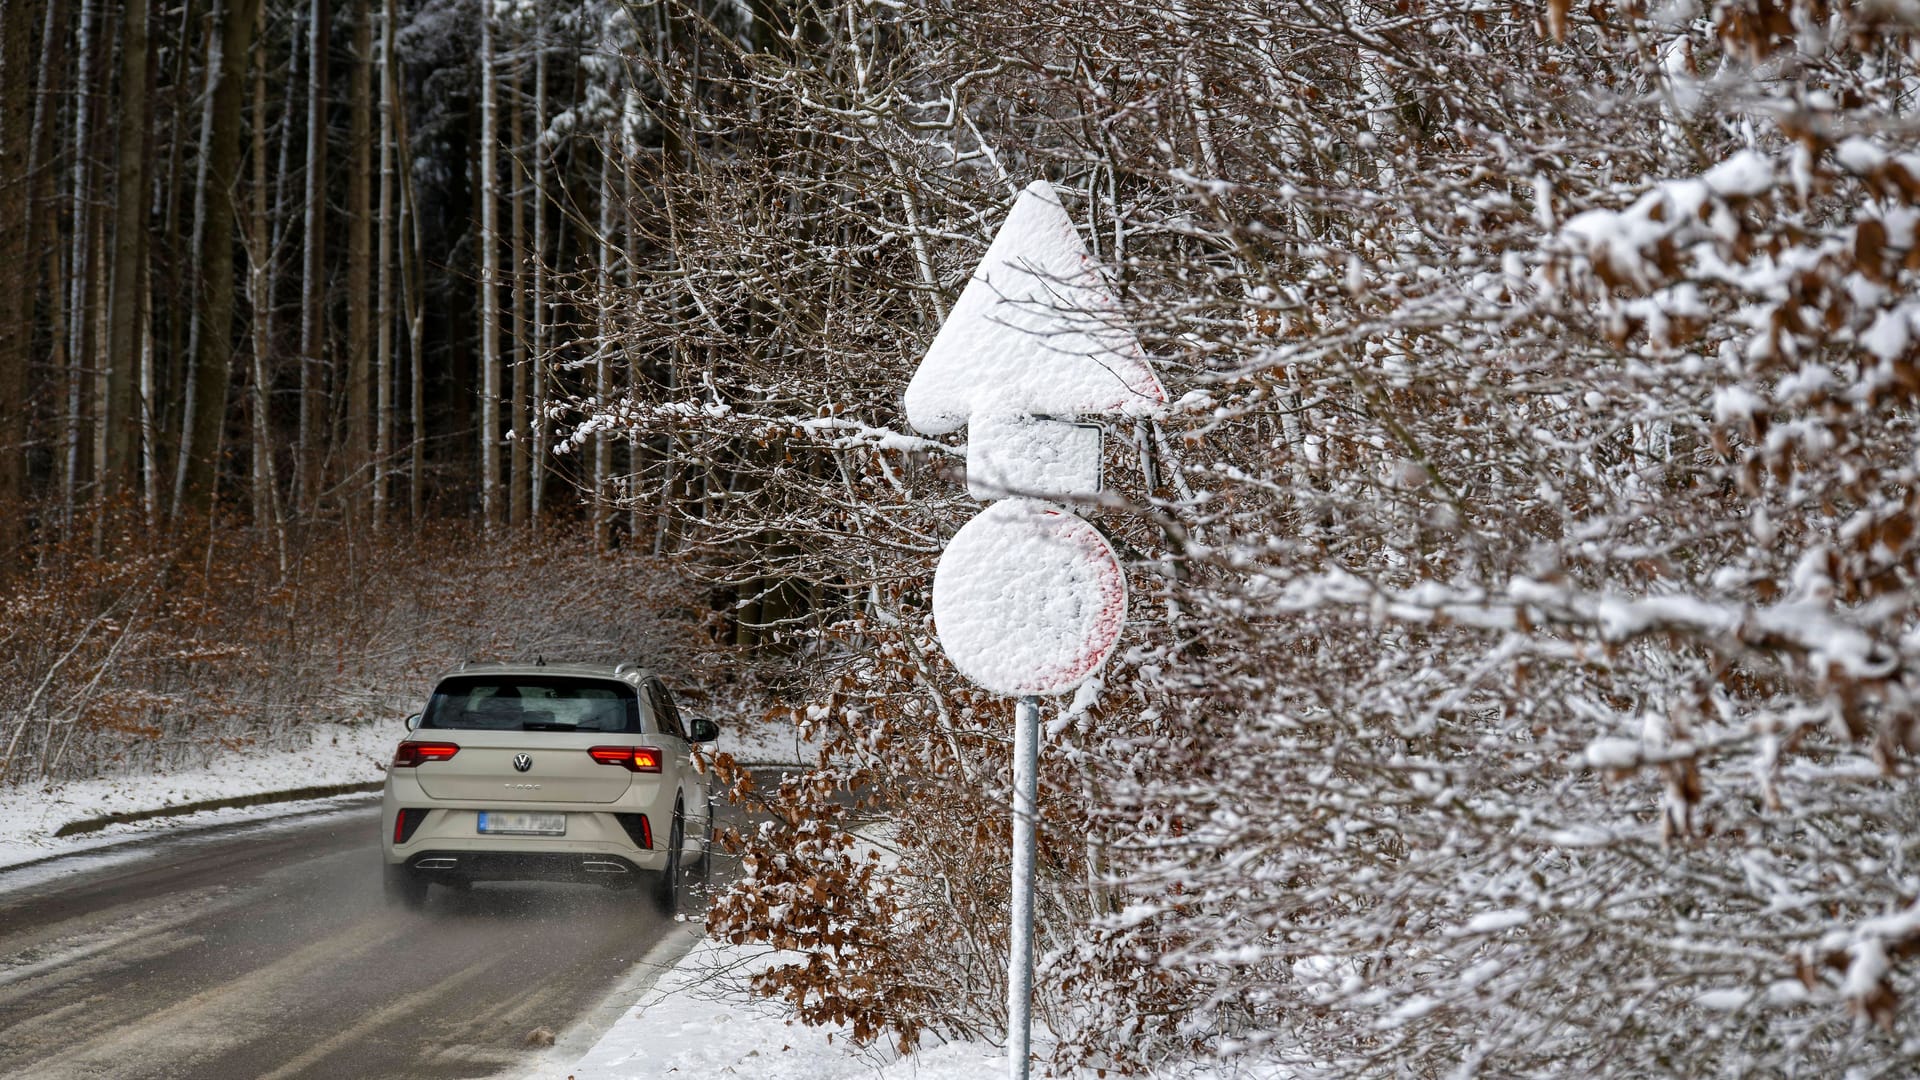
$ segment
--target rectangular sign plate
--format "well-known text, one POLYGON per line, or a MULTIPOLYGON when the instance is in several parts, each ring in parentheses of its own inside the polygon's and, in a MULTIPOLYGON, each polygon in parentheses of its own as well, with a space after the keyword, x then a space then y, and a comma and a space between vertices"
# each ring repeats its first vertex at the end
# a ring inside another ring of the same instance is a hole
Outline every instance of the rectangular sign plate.
POLYGON ((478 813, 478 833, 493 835, 534 835, 557 836, 564 835, 566 831, 566 815, 562 813, 544 813, 483 811, 478 813))
POLYGON ((1011 496, 1054 498, 1097 495, 1102 489, 1103 425, 1027 415, 1001 416, 976 415, 972 422, 967 450, 967 477, 970 496, 985 501, 1011 496))

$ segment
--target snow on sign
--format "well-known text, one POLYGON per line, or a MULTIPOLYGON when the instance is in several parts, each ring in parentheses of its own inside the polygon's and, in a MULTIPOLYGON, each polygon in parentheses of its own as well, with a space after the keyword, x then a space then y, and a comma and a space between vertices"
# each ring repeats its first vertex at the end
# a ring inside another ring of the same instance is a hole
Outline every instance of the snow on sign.
POLYGON ((1119 413, 1164 402, 1166 395, 1145 357, 1136 335, 1122 318, 1117 302, 1049 182, 1039 179, 1022 192, 928 350, 905 392, 905 409, 911 426, 927 434, 947 434, 966 426, 977 413, 1011 413, 1040 416, 1119 413))
POLYGON ((1098 425, 1074 423, 1075 416, 1125 413, 1164 402, 1167 396, 1052 186, 1041 179, 1021 193, 905 390, 908 422, 925 434, 945 434, 969 426, 968 489, 977 499, 1004 499, 965 525, 947 546, 936 571, 932 600, 942 647, 959 670, 988 691, 1022 697, 1070 692, 1100 667, 1117 641, 1126 616, 1125 572, 1109 544, 1091 524, 1035 498, 1092 494, 1100 491, 1101 433, 1098 425))
POLYGON ((924 434, 949 434, 971 424, 968 457, 971 492, 981 499, 1019 493, 1042 497, 1091 494, 1098 490, 1099 444, 1070 422, 1074 416, 1128 413, 1165 402, 1166 395, 1110 290, 1050 184, 1040 179, 1021 193, 906 388, 904 405, 909 423, 924 434))
POLYGON ((962 527, 948 544, 935 571, 932 605, 943 650, 964 675, 991 692, 1018 697, 1014 737, 1007 1047, 1010 1080, 1029 1077, 1039 697, 1074 690, 1103 664, 1120 638, 1128 605, 1124 572, 1110 544, 1090 523, 1035 497, 1093 494, 1100 489, 1100 428, 1072 423, 1076 415, 1124 413, 1164 402, 1167 397, 1051 185, 1038 180, 1020 195, 906 389, 905 410, 910 424, 928 435, 948 434, 969 425, 968 490, 982 500, 1008 495, 962 527))
POLYGON ((1088 522, 1059 508, 1029 498, 1000 501, 967 523, 949 542, 936 570, 933 588, 934 615, 943 651, 962 673, 986 690, 1010 696, 1059 694, 1073 689, 1101 667, 1120 637, 1128 604, 1124 572, 1109 542, 1088 522))
POLYGON ((1102 426, 1011 414, 976 415, 970 431, 966 475, 969 494, 983 502, 1014 495, 1068 496, 1097 494, 1102 488, 1100 472, 1103 437, 1102 426))

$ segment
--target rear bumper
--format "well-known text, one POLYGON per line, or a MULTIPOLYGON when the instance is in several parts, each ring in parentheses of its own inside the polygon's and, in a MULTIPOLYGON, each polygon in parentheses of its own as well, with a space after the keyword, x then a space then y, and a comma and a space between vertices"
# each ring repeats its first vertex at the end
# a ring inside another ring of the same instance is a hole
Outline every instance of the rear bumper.
MULTIPOLYGON (((476 880, 539 879, 551 876, 570 881, 570 871, 549 875, 543 869, 576 867, 587 861, 609 862, 632 869, 659 871, 665 867, 669 857, 659 825, 649 822, 654 848, 643 848, 628 827, 637 827, 639 813, 568 810, 567 814, 567 833, 561 836, 491 835, 477 832, 477 810, 454 808, 425 808, 425 817, 403 843, 396 843, 394 820, 399 808, 389 802, 383 815, 385 863, 413 867, 426 856, 455 860, 456 875, 476 880)), ((593 871, 597 874, 617 872, 605 869, 593 871)))
POLYGON ((623 855, 597 852, 494 852, 455 849, 425 851, 409 856, 403 865, 427 880, 456 882, 477 881, 524 880, 587 882, 615 884, 638 881, 646 869, 623 855))
MULTIPOLYGON (((524 801, 449 803, 425 797, 410 769, 390 771, 382 809, 382 852, 386 866, 414 868, 427 855, 454 861, 433 863, 418 872, 429 880, 604 880, 665 871, 670 859, 668 845, 677 802, 673 788, 634 786, 622 800, 612 804, 524 801), (567 814, 566 833, 560 836, 480 834, 477 827, 480 810, 507 810, 567 814), (411 829, 396 829, 402 810, 424 814, 411 829), (638 828, 643 815, 647 829, 638 828), (624 875, 612 867, 626 867, 624 875)), ((708 801, 694 811, 702 816, 685 826, 682 859, 690 863, 705 851, 711 827, 707 819, 708 801)))

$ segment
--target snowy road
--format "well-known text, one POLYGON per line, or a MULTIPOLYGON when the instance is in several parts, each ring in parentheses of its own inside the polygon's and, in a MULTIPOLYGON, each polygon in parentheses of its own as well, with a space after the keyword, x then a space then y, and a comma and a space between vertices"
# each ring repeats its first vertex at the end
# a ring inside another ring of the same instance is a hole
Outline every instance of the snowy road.
MULTIPOLYGON (((594 1011, 617 988, 631 985, 642 957, 671 961, 693 936, 651 909, 642 895, 563 886, 484 886, 462 895, 437 889, 425 913, 390 911, 380 892, 377 801, 258 826, 228 827, 0 871, 0 1075, 11 1077, 475 1077, 519 1073, 564 1055, 612 1017, 594 1011), (528 1042, 538 1027, 561 1033, 561 1046, 543 1052, 528 1042)), ((616 1013, 630 996, 607 1000, 616 1013)))

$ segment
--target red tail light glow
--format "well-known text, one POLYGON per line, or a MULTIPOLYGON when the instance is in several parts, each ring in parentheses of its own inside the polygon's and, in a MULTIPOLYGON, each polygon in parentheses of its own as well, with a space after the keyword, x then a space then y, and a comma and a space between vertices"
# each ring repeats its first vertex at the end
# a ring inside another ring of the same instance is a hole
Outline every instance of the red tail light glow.
POLYGON ((660 773, 661 767, 660 751, 652 747, 598 746, 588 749, 589 756, 597 763, 622 766, 633 772, 660 773))
POLYGON ((406 741, 399 745, 392 761, 392 767, 399 768, 415 767, 423 763, 449 760, 457 754, 460 748, 457 744, 436 742, 426 742, 406 741))

